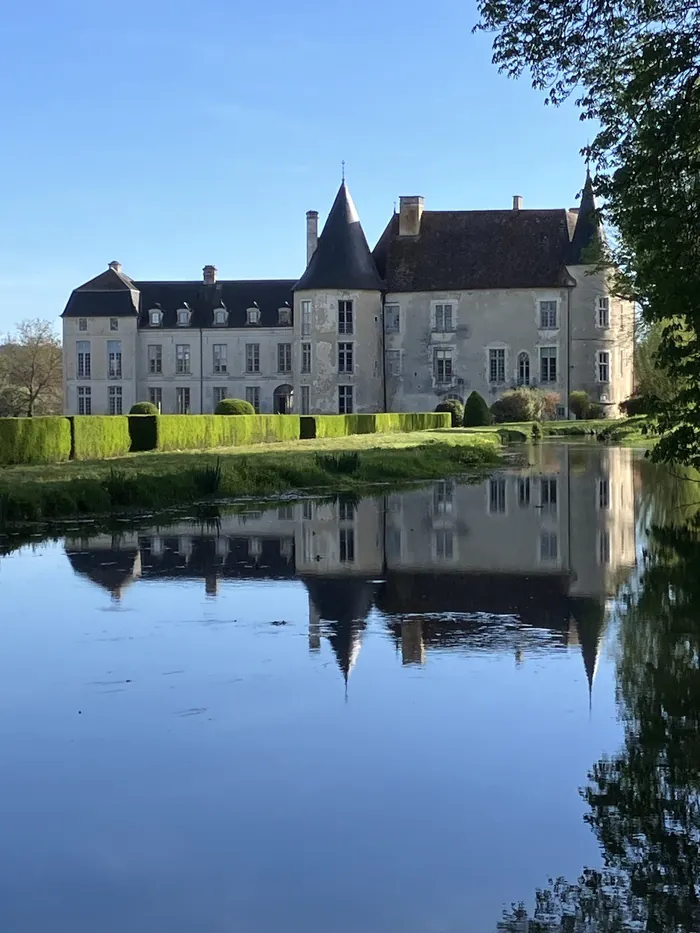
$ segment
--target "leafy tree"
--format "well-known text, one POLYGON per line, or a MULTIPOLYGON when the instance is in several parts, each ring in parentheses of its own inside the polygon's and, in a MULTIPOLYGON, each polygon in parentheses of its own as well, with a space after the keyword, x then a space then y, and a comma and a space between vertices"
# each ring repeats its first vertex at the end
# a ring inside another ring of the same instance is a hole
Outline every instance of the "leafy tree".
POLYGON ((511 77, 529 71, 534 87, 544 92, 548 103, 559 104, 574 93, 582 119, 596 121, 598 130, 587 151, 598 167, 595 186, 606 202, 604 214, 619 234, 610 257, 621 271, 616 280, 620 293, 639 302, 645 322, 661 327, 656 359, 669 376, 674 395, 658 412, 658 423, 663 435, 654 452, 657 458, 700 464, 700 128, 700 20, 697 3, 677 0, 540 0, 477 0, 481 19, 476 29, 494 32, 494 61, 511 77))
POLYGON ((8 416, 26 416, 56 414, 61 412, 63 406, 62 355, 60 342, 50 322, 36 319, 22 321, 17 327, 15 334, 6 338, 0 346, 0 409, 8 416))

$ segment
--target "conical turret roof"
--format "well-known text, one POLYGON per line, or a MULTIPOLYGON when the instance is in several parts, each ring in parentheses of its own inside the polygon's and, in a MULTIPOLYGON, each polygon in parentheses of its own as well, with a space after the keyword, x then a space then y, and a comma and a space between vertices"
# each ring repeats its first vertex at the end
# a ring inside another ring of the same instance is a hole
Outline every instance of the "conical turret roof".
POLYGON ((597 210, 592 179, 588 170, 583 190, 572 241, 570 246, 568 263, 572 265, 591 264, 597 262, 601 257, 605 242, 604 231, 597 210))
POLYGON ((318 242, 317 247, 306 270, 295 286, 295 290, 322 289, 345 289, 382 290, 383 284, 378 273, 347 184, 343 181, 338 192, 318 242))

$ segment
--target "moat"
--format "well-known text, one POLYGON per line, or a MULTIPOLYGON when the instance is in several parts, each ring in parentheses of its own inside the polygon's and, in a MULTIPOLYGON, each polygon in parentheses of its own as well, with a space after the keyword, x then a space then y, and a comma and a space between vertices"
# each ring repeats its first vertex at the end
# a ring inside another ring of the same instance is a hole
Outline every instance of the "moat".
POLYGON ((0 781, 0 915, 7 933, 52 930, 188 933, 197 930, 447 933, 522 929, 548 879, 567 879, 541 898, 538 929, 563 930, 561 916, 619 917, 618 929, 697 930, 700 855, 700 702, 700 584, 694 583, 695 537, 651 530, 689 516, 695 494, 635 451, 591 445, 546 443, 532 450, 530 466, 506 468, 472 486, 448 480, 398 493, 275 504, 274 508, 97 535, 69 525, 64 539, 11 550, 0 561, 0 733, 5 754, 0 781))

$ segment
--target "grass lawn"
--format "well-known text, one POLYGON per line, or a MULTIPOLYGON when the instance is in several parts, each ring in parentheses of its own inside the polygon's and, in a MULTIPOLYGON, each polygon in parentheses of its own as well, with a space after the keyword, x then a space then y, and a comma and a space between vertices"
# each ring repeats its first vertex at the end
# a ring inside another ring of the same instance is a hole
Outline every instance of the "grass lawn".
POLYGON ((501 439, 493 432, 469 432, 444 430, 380 435, 371 434, 204 451, 171 453, 147 452, 107 461, 75 461, 59 464, 0 468, 0 522, 48 520, 67 517, 170 508, 198 501, 306 490, 325 492, 355 490, 376 483, 398 483, 463 474, 500 463, 501 439))
MULTIPOLYGON (((590 421, 558 421, 544 422, 540 424, 544 437, 596 437, 601 441, 623 446, 637 446, 644 447, 653 446, 654 438, 642 432, 647 422, 646 416, 635 416, 630 418, 589 420, 590 421)), ((520 434, 531 439, 533 422, 495 424, 484 427, 472 427, 454 430, 464 433, 502 432, 507 438, 507 434, 520 434)))

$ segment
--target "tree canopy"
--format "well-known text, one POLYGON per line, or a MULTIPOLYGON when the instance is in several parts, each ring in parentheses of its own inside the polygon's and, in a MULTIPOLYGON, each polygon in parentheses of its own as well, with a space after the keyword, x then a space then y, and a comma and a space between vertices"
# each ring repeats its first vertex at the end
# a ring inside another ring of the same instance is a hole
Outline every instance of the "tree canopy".
POLYGON ((0 342, 0 416, 13 417, 54 414, 59 413, 63 406, 62 354, 60 342, 50 322, 37 319, 20 322, 15 333, 0 342))
POLYGON ((596 121, 598 129, 587 151, 597 167, 595 186, 604 199, 604 216, 613 226, 617 236, 612 257, 620 271, 618 286, 620 293, 639 302, 646 322, 659 324, 661 331, 657 357, 674 384, 674 398, 659 411, 658 423, 663 435, 654 455, 700 465, 700 3, 675 0, 527 0, 477 0, 481 19, 476 29, 494 33, 494 62, 511 77, 529 73, 534 87, 544 92, 548 102, 556 105, 573 95, 584 120, 596 121))

